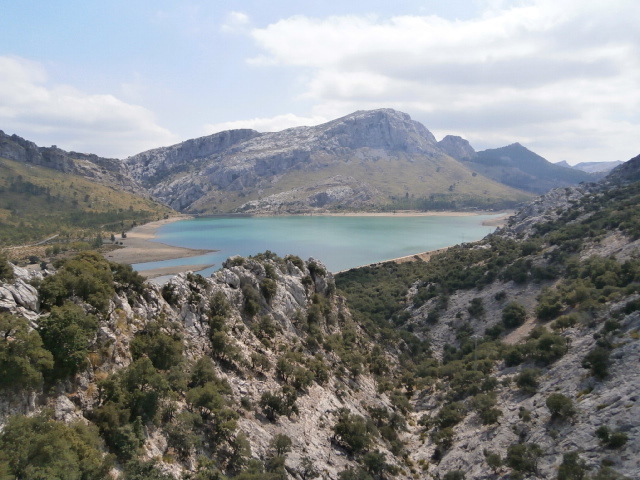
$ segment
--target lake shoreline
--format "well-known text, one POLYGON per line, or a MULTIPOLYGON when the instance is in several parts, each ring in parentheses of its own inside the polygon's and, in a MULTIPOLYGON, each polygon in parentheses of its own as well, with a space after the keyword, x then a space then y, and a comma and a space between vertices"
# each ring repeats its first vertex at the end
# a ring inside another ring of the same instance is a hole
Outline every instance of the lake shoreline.
MULTIPOLYGON (((133 264, 147 263, 193 257, 219 251, 186 248, 168 245, 155 241, 158 229, 168 224, 182 220, 197 218, 190 215, 180 215, 134 227, 126 233, 126 237, 117 241, 123 244, 103 254, 107 259, 116 263, 133 264)), ((313 216, 358 217, 409 217, 442 216, 454 217, 459 216, 492 215, 496 214, 501 216, 482 223, 487 226, 502 226, 507 218, 512 215, 514 211, 492 212, 481 211, 473 212, 439 211, 397 211, 395 212, 338 212, 318 213, 313 216)), ((193 264, 189 265, 171 266, 138 272, 147 278, 154 278, 159 276, 172 275, 184 272, 202 270, 213 265, 193 264)), ((422 252, 386 261, 411 261, 417 258, 427 261, 430 256, 443 250, 439 249, 432 251, 422 252)), ((213 215, 199 218, 232 217, 235 215, 213 215)), ((385 262, 374 262, 377 264, 385 262)), ((312 216, 308 214, 303 216, 312 216)))

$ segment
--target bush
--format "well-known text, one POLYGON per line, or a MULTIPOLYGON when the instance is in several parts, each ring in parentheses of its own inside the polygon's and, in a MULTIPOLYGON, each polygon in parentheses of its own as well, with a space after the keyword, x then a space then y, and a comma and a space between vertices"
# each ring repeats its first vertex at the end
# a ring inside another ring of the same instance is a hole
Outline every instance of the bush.
POLYGON ((273 279, 269 278, 264 278, 260 283, 260 289, 263 295, 268 302, 273 298, 274 298, 277 292, 277 283, 273 279))
POLYGON ((294 413, 299 412, 296 404, 297 398, 297 394, 293 388, 285 385, 280 393, 264 392, 261 397, 259 404, 264 414, 270 421, 275 422, 278 416, 283 415, 289 416, 294 413))
POLYGON ((502 312, 502 321, 503 325, 507 328, 515 328, 523 324, 526 319, 527 313, 525 308, 520 304, 516 302, 511 302, 505 306, 502 312))
POLYGON ((546 405, 550 412, 553 418, 562 419, 567 419, 574 416, 577 413, 572 400, 568 397, 559 393, 553 393, 546 399, 546 405))
POLYGON ((513 444, 508 447, 505 463, 516 472, 525 473, 531 473, 535 474, 537 470, 537 463, 543 452, 539 445, 530 443, 528 444, 513 444))
POLYGON ((559 466, 557 480, 582 480, 586 478, 586 473, 588 468, 585 462, 579 458, 578 452, 563 453, 563 460, 561 465, 559 466))
POLYGON ((334 439, 352 453, 358 453, 368 448, 372 440, 371 429, 364 417, 355 414, 351 414, 348 409, 344 408, 338 411, 338 419, 333 427, 334 439))
POLYGON ((466 415, 466 411, 463 404, 459 402, 455 402, 444 405, 435 417, 435 425, 439 428, 446 428, 454 426, 464 419, 466 415))
POLYGON ((612 432, 608 426, 603 425, 598 428, 595 433, 601 441, 602 444, 609 448, 615 449, 620 448, 626 444, 628 440, 628 437, 626 433, 618 431, 619 432, 612 432))
POLYGON ((536 369, 527 368, 522 370, 516 377, 516 385, 524 392, 530 394, 536 393, 538 387, 538 383, 537 378, 540 374, 540 370, 536 369))
POLYGON ((244 296, 244 302, 243 309, 244 313, 251 317, 252 317, 258 313, 260 309, 260 297, 259 293, 256 288, 248 284, 244 284, 242 288, 242 292, 244 296))
POLYGON ((592 375, 601 380, 607 377, 609 373, 610 355, 610 350, 607 348, 601 347, 597 347, 587 354, 583 360, 582 365, 583 368, 589 368, 592 375))
POLYGON ((39 326, 39 332, 42 338, 43 344, 52 354, 54 359, 54 367, 51 371, 51 376, 55 379, 60 379, 74 374, 89 364, 87 359, 89 344, 97 331, 98 323, 95 317, 86 314, 80 306, 68 302, 60 307, 53 307, 49 316, 41 318, 39 326))
POLYGON ((291 451, 292 441, 290 437, 284 434, 276 434, 269 443, 269 447, 273 452, 275 456, 283 457, 291 451))
POLYGON ((67 299, 75 296, 80 298, 100 312, 106 312, 110 300, 115 292, 111 264, 97 252, 83 252, 64 262, 57 274, 45 278, 41 284, 39 290, 41 301, 44 307, 62 306, 67 299))
POLYGON ((480 318, 484 315, 485 311, 483 304, 482 299, 478 297, 472 299, 468 307, 468 311, 471 316, 476 318, 480 318))
POLYGON ((451 470, 453 471, 449 471, 444 475, 443 480, 465 480, 466 478, 464 471, 460 470, 451 470))
POLYGON ((158 324, 150 324, 143 330, 136 333, 130 344, 131 353, 134 360, 146 356, 151 360, 155 368, 162 370, 168 370, 182 361, 182 356, 183 346, 182 339, 176 335, 172 336, 162 332, 158 324))
POLYGON ((37 389, 42 383, 43 377, 54 365, 53 355, 44 348, 41 338, 37 331, 31 329, 27 320, 21 317, 17 317, 6 313, 0 313, 0 390, 37 389))
POLYGON ((0 435, 0 467, 4 462, 7 469, 5 478, 19 478, 25 480, 56 479, 82 480, 86 479, 107 480, 111 478, 109 474, 112 462, 111 457, 102 455, 102 443, 95 428, 81 423, 67 424, 52 420, 42 415, 33 417, 15 416, 10 418, 0 435))
POLYGON ((0 251, 0 281, 9 282, 14 281, 14 273, 13 268, 7 260, 6 256, 0 251))

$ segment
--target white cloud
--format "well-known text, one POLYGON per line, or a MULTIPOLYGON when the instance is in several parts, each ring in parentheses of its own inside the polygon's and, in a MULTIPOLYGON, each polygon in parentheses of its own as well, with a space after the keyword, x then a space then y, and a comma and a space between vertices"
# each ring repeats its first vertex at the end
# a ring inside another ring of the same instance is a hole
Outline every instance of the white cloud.
POLYGON ((63 149, 94 153, 104 156, 122 157, 164 144, 174 143, 178 140, 166 129, 156 123, 152 113, 143 107, 126 103, 112 95, 86 93, 66 85, 53 85, 49 82, 46 71, 42 65, 17 57, 0 56, 0 123, 6 133, 15 133, 41 145, 56 144, 63 149))
POLYGON ((640 3, 635 0, 528 0, 516 2, 486 1, 484 14, 471 20, 453 21, 434 16, 399 16, 386 19, 372 16, 343 16, 318 19, 297 15, 251 31, 251 35, 263 53, 248 60, 252 66, 297 67, 305 87, 304 100, 312 102, 316 113, 342 115, 361 108, 391 107, 406 111, 432 129, 459 133, 471 140, 510 139, 538 146, 554 161, 566 159, 572 162, 626 158, 636 155, 640 149, 637 132, 640 127, 640 36, 635 22, 640 16, 640 3), (582 145, 593 144, 593 135, 602 135, 598 148, 587 150, 582 145), (635 129, 637 134, 622 137, 635 129))
POLYGON ((321 116, 303 117, 292 114, 283 114, 268 118, 255 118, 246 120, 232 121, 213 124, 208 124, 203 127, 204 134, 210 134, 222 131, 236 129, 252 129, 261 132, 275 132, 294 127, 303 126, 312 126, 327 122, 329 118, 321 116))
POLYGON ((227 15, 224 22, 220 27, 220 31, 227 33, 232 33, 245 32, 248 27, 250 23, 250 19, 248 15, 242 12, 234 11, 230 11, 227 15))

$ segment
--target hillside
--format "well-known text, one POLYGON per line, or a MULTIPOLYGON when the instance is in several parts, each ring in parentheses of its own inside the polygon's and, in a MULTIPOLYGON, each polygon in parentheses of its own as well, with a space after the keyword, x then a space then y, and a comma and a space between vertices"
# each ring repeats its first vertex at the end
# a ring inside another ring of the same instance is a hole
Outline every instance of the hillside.
POLYGON ((47 471, 50 478, 106 478, 109 471, 123 479, 305 479, 438 478, 452 479, 575 478, 609 479, 636 478, 640 467, 640 414, 637 399, 640 377, 634 367, 640 360, 640 237, 638 157, 615 170, 604 183, 554 190, 518 212, 503 229, 481 241, 452 248, 426 262, 386 263, 331 276, 317 260, 275 256, 268 251, 253 258, 232 257, 211 279, 191 274, 177 276, 162 288, 146 283, 134 272, 89 252, 60 263, 45 277, 0 262, 0 321, 0 424, 0 470, 20 478, 41 478, 37 472, 47 471))
POLYGON ((161 218, 174 211, 147 198, 113 187, 103 185, 85 177, 37 165, 0 158, 0 245, 13 245, 39 242, 57 234, 58 241, 65 242, 80 240, 94 241, 99 232, 108 239, 111 233, 120 234, 135 222, 140 223, 161 218))
POLYGON ((583 182, 588 182, 596 180, 601 177, 591 175, 584 171, 565 167, 551 163, 518 143, 509 146, 477 152, 476 156, 468 160, 469 167, 485 176, 508 186, 538 194, 543 194, 553 188, 573 185, 583 182))
POLYGON ((529 195, 484 178, 445 154, 429 131, 406 114, 389 109, 358 112, 316 127, 299 127, 273 133, 260 133, 248 130, 229 131, 142 153, 126 159, 125 163, 135 179, 147 187, 156 199, 180 211, 192 213, 245 212, 250 213, 294 213, 324 209, 375 210, 386 208, 450 208, 508 206, 527 199, 529 195))

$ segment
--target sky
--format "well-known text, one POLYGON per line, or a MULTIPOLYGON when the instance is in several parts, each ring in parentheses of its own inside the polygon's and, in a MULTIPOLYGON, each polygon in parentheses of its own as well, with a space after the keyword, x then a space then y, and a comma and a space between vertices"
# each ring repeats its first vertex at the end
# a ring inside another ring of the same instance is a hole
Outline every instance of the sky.
POLYGON ((424 124, 439 140, 447 134, 463 136, 477 151, 518 142, 553 162, 626 161, 640 152, 640 0, 304 0, 100 0, 0 0, 0 130, 48 146, 118 158, 232 128, 252 128, 262 132, 323 123, 359 110, 395 108, 424 124))

